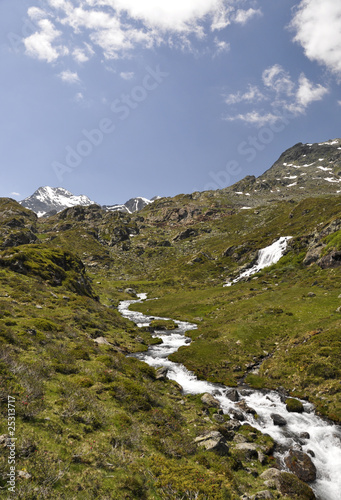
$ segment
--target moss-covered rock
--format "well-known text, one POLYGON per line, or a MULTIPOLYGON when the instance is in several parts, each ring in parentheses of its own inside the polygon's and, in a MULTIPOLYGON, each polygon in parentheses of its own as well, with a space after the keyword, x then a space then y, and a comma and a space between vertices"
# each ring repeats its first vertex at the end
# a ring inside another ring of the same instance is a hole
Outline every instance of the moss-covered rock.
POLYGON ((292 398, 287 398, 285 402, 287 411, 290 412, 302 413, 304 410, 304 408, 302 402, 296 399, 292 398))

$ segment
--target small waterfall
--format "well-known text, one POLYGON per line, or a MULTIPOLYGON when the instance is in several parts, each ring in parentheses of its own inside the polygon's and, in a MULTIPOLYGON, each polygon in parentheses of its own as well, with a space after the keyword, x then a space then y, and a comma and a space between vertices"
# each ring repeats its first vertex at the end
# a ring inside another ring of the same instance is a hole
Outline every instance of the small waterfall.
MULTIPOLYGON (((305 412, 301 414, 288 412, 279 394, 274 391, 260 391, 247 389, 239 391, 246 403, 256 411, 259 418, 255 419, 252 414, 244 413, 245 420, 263 433, 267 433, 278 443, 286 448, 301 449, 305 452, 312 451, 315 456, 312 458, 317 470, 317 479, 310 485, 319 500, 340 500, 341 482, 341 430, 339 426, 330 424, 313 413, 313 405, 302 400, 305 412), (271 416, 272 412, 278 414, 286 420, 287 424, 283 427, 275 426, 271 416), (309 437, 302 441, 302 432, 309 432, 309 437)), ((167 377, 177 382, 182 386, 184 394, 199 394, 207 392, 213 394, 219 401, 225 414, 229 414, 234 409, 242 410, 226 396, 230 388, 220 384, 216 384, 197 379, 194 373, 188 370, 181 364, 172 362, 167 358, 170 354, 176 352, 180 347, 190 343, 190 338, 185 336, 187 331, 197 328, 196 324, 175 320, 179 328, 169 331, 157 331, 154 335, 162 339, 163 343, 150 347, 148 351, 131 355, 143 361, 156 368, 162 366, 168 367, 167 377)), ((139 299, 123 301, 119 304, 118 311, 125 317, 136 323, 140 327, 149 325, 152 319, 170 319, 147 316, 139 312, 129 310, 130 305, 146 299, 147 294, 139 294, 139 299)), ((267 254, 280 255, 283 241, 278 242, 263 250, 265 254, 259 255, 259 260, 269 262, 267 254)), ((279 456, 282 462, 286 452, 279 456)))
POLYGON ((231 282, 226 283, 223 287, 228 287, 237 282, 243 278, 249 277, 254 274, 258 272, 262 269, 278 262, 283 255, 287 247, 287 243, 292 237, 289 236, 285 237, 281 237, 271 245, 262 249, 258 253, 258 259, 256 264, 242 273, 235 279, 231 282))

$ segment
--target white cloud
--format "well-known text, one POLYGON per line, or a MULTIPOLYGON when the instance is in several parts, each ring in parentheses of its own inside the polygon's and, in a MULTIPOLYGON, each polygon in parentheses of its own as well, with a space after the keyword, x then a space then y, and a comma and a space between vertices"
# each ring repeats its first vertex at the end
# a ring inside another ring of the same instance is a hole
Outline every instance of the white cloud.
POLYGON ((231 121, 243 121, 249 124, 255 125, 259 127, 269 124, 275 123, 278 119, 278 115, 271 113, 267 113, 263 114, 257 111, 254 111, 243 114, 239 114, 235 116, 227 116, 224 120, 231 121))
POLYGON ((10 195, 12 196, 16 196, 17 197, 21 196, 20 193, 15 192, 11 192, 10 195))
MULTIPOLYGON (((224 29, 232 22, 243 24, 250 19, 260 14, 259 10, 252 8, 243 10, 238 8, 256 4, 254 0, 174 0, 170 1, 150 0, 82 0, 78 2, 67 0, 46 0, 46 19, 38 21, 58 25, 58 29, 48 32, 44 30, 24 39, 28 54, 52 62, 62 55, 61 47, 56 47, 56 39, 62 34, 67 40, 67 44, 75 60, 80 63, 86 62, 93 54, 85 49, 83 43, 85 38, 90 45, 99 47, 102 51, 105 59, 115 59, 125 56, 136 47, 151 48, 164 43, 170 46, 193 51, 193 38, 207 42, 210 33, 224 29), (82 43, 77 39, 82 37, 82 43)), ((229 50, 229 44, 225 41, 218 41, 209 39, 217 53, 229 50)), ((43 15, 41 9, 32 6, 28 12, 36 18, 43 15)))
POLYGON ((283 93, 288 96, 292 94, 295 85, 291 79, 289 73, 284 70, 279 64, 276 64, 271 67, 263 71, 262 77, 264 85, 269 88, 273 90, 278 94, 283 93))
POLYGON ((248 90, 244 93, 229 94, 229 95, 225 97, 225 103, 229 105, 233 104, 237 104, 241 102, 250 102, 248 103, 258 102, 262 100, 267 99, 266 98, 258 88, 258 87, 252 85, 248 85, 248 90))
POLYGON ((84 47, 77 47, 73 50, 72 55, 76 62, 81 63, 87 62, 94 54, 95 53, 90 44, 84 43, 84 47))
POLYGON ((216 55, 226 52, 225 53, 230 51, 230 44, 222 40, 219 40, 216 36, 214 40, 214 41, 216 48, 215 56, 216 55))
POLYGON ((321 84, 315 85, 307 79, 305 75, 302 73, 299 79, 299 87, 296 96, 298 105, 299 103, 305 109, 311 102, 318 101, 322 99, 324 95, 328 93, 328 89, 322 86, 321 84))
POLYGON ((176 0, 160 2, 160 0, 99 0, 97 4, 107 6, 109 5, 119 13, 124 12, 128 13, 131 18, 137 20, 142 20, 146 26, 166 31, 189 32, 195 32, 198 21, 203 20, 207 16, 211 16, 211 22, 217 30, 228 24, 228 14, 231 9, 231 1, 217 0, 176 0))
POLYGON ((134 72, 121 72, 120 75, 121 78, 125 80, 130 80, 134 78, 134 72))
POLYGON ((78 92, 75 96, 74 99, 75 101, 79 103, 79 102, 83 102, 84 100, 84 96, 82 92, 78 92))
POLYGON ((212 23, 211 26, 211 30, 214 31, 219 31, 227 27, 230 23, 230 13, 234 10, 230 7, 226 6, 216 10, 216 11, 213 15, 212 23))
POLYGON ((326 66, 331 71, 341 78, 341 2, 338 0, 302 0, 298 7, 290 26, 297 32, 293 40, 297 42, 303 47, 305 54, 308 58, 326 66))
POLYGON ((70 84, 79 84, 80 82, 79 76, 78 76, 77 72, 73 72, 69 70, 65 70, 59 74, 59 76, 61 79, 63 81, 70 84))
POLYGON ((268 101, 268 109, 263 108, 227 116, 226 120, 233 121, 239 120, 257 126, 263 126, 267 123, 271 124, 278 120, 284 111, 291 113, 293 117, 304 114, 311 103, 322 100, 325 95, 329 92, 328 88, 320 84, 313 84, 302 72, 297 82, 295 82, 287 71, 286 72, 280 65, 276 64, 263 71, 262 78, 264 88, 261 92, 258 87, 249 85, 247 91, 243 93, 239 92, 225 96, 225 103, 228 105, 235 105, 256 104, 261 101, 268 101))
POLYGON ((39 8, 35 7, 30 7, 27 12, 30 19, 34 21, 46 18, 46 12, 43 10, 39 8))
POLYGON ((40 60, 44 60, 50 63, 56 61, 60 55, 68 53, 67 47, 52 45, 60 36, 61 32, 57 30, 51 21, 47 19, 40 19, 37 24, 40 30, 25 39, 24 42, 27 54, 32 57, 36 58, 40 60))
POLYGON ((251 19, 254 17, 260 17, 263 15, 260 9, 256 9, 250 8, 247 10, 239 9, 236 13, 234 17, 234 22, 244 25, 251 19))
POLYGON ((339 104, 341 107, 341 100, 339 100, 338 102, 338 106, 339 104))

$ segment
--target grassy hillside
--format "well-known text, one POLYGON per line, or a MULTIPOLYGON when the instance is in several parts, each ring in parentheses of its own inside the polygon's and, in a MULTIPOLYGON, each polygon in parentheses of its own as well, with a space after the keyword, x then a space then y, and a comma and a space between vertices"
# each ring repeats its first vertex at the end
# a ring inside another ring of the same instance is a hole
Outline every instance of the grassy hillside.
MULTIPOLYGON (((6 495, 7 450, 5 445, 8 394, 16 398, 17 470, 23 472, 17 482, 17 498, 104 499, 238 499, 245 492, 251 495, 265 488, 261 473, 274 464, 273 444, 252 428, 229 429, 229 416, 220 425, 213 416, 216 411, 201 402, 200 396, 183 396, 179 387, 171 381, 157 379, 154 369, 125 354, 144 350, 155 341, 150 332, 140 329, 120 316, 116 308, 119 301, 130 297, 127 287, 160 298, 140 305, 139 309, 149 313, 196 322, 199 328, 191 333, 195 342, 172 356, 203 378, 232 385, 244 382, 254 387, 285 388, 290 394, 312 400, 321 413, 341 422, 340 391, 340 268, 340 197, 276 202, 248 210, 232 207, 223 192, 159 200, 136 215, 106 213, 97 206, 68 209, 57 215, 37 220, 36 216, 12 200, 0 199, 0 390, 1 404, 0 447, 1 495, 6 495), (258 250, 287 235, 293 236, 286 255, 274 266, 245 281, 224 289, 222 285, 254 261, 258 250), (204 432, 218 430, 228 438, 229 453, 224 455, 204 451, 193 441, 204 432), (244 440, 266 451, 264 461, 252 460, 236 451, 236 443, 244 440)), ((275 492, 278 498, 312 498, 310 489, 297 479, 283 477, 283 486, 275 492)))

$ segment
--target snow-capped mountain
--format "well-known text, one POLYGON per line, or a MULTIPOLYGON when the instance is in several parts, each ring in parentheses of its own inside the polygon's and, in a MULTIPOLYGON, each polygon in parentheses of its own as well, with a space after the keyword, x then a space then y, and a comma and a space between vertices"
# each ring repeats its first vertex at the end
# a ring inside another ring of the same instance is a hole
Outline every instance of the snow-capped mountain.
MULTIPOLYGON (((59 212, 67 208, 75 206, 86 206, 94 204, 98 204, 84 195, 77 196, 63 188, 54 188, 47 186, 39 188, 30 196, 20 202, 22 206, 31 210, 37 214, 40 217, 50 213, 50 212, 54 213, 59 212)), ((139 211, 159 197, 155 197, 151 200, 141 197, 136 197, 129 200, 124 204, 120 204, 104 206, 102 208, 109 211, 120 211, 128 213, 139 211)))
POLYGON ((52 211, 58 212, 70 207, 79 205, 86 206, 96 203, 84 195, 75 196, 70 192, 63 188, 54 188, 47 186, 45 186, 38 189, 30 196, 20 202, 21 205, 35 212, 40 217, 52 211))
POLYGON ((124 205, 120 204, 109 206, 102 207, 109 211, 121 211, 129 213, 131 213, 142 210, 145 206, 149 205, 155 199, 151 200, 141 197, 130 198, 124 205))

